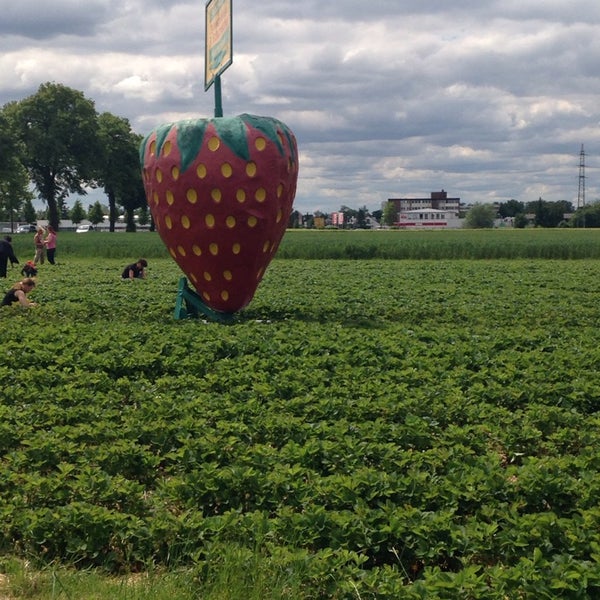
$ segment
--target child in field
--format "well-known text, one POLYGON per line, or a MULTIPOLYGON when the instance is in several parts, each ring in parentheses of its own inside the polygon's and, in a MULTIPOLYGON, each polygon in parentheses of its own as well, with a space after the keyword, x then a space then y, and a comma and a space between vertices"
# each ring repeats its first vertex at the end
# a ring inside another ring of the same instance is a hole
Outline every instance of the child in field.
POLYGON ((14 303, 18 303, 22 306, 25 307, 35 306, 35 303, 31 302, 27 297, 27 295, 35 286, 35 281, 30 278, 26 278, 15 284, 5 295, 0 306, 9 306, 14 303))
POLYGON ((21 271, 21 273, 24 277, 28 277, 29 278, 37 276, 38 272, 36 266, 33 261, 27 261, 23 267, 21 271))
POLYGON ((123 280, 132 280, 136 278, 146 278, 146 273, 145 269, 147 268, 148 264, 146 260, 140 257, 137 262, 126 266, 123 271, 121 276, 123 280))

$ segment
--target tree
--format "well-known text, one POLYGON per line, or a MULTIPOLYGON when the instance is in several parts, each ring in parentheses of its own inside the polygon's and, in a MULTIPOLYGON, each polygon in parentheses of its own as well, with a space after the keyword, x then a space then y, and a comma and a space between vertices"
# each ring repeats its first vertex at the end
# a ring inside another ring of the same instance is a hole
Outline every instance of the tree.
POLYGON ((93 102, 85 97, 82 93, 60 84, 46 83, 40 86, 37 93, 11 106, 11 117, 14 121, 17 134, 25 147, 24 163, 40 197, 47 203, 49 224, 55 228, 59 225, 59 211, 66 198, 73 193, 85 195, 84 187, 93 183, 99 152, 96 114, 93 102))
POLYGON ((576 228, 596 228, 600 227, 600 202, 589 204, 578 209, 574 214, 570 222, 570 226, 576 228))
POLYGON ((465 220, 464 227, 472 229, 493 228, 496 216, 496 212, 493 206, 489 204, 475 204, 467 213, 465 220))
POLYGON ((78 198, 74 204, 70 212, 70 217, 71 221, 75 224, 79 224, 85 217, 86 213, 80 200, 78 198))
POLYGON ((391 226, 398 220, 398 216, 396 208, 395 203, 389 200, 384 206, 382 216, 382 222, 386 225, 391 226))
POLYGON ((132 131, 128 120, 105 112, 98 116, 98 125, 102 157, 97 175, 98 183, 102 185, 108 198, 109 206, 109 223, 110 231, 114 231, 115 223, 117 219, 117 202, 125 208, 128 230, 135 229, 133 218, 133 211, 146 203, 139 160, 139 146, 143 138, 132 131))
POLYGON ((89 206, 88 211, 87 217, 90 222, 95 225, 99 223, 103 222, 104 216, 104 211, 102 206, 100 202, 96 201, 93 205, 89 206))
POLYGON ((32 200, 32 195, 29 189, 29 179, 25 168, 22 163, 24 147, 19 142, 14 131, 13 124, 4 110, 0 114, 0 212, 1 218, 10 221, 12 231, 15 217, 20 211, 24 202, 32 200))
POLYGON ((498 213, 501 218, 514 217, 525 212, 525 204, 516 200, 512 199, 508 201, 499 205, 498 213))
POLYGON ((149 210, 147 204, 146 202, 142 207, 140 207, 138 215, 138 224, 144 226, 148 224, 150 220, 149 214, 149 210))
POLYGON ((364 207, 359 208, 356 214, 356 228, 363 229, 367 229, 367 222, 368 210, 366 206, 362 206, 364 207))
POLYGON ((30 198, 28 198, 23 204, 21 213, 24 221, 28 223, 34 223, 37 219, 36 211, 30 198))
POLYGON ((528 204, 528 210, 535 214, 534 224, 538 227, 557 227, 564 219, 564 214, 573 212, 573 206, 571 202, 565 201, 560 201, 552 202, 544 201, 541 197, 536 201, 528 204))
POLYGON ((519 213, 514 216, 513 226, 520 229, 525 228, 528 226, 528 220, 525 214, 526 213, 519 213))

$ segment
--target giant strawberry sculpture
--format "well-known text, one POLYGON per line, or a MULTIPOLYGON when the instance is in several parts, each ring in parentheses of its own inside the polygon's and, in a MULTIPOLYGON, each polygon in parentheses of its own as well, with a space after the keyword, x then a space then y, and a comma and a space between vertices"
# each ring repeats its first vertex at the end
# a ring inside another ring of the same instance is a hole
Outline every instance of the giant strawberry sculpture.
POLYGON ((225 313, 238 311, 250 302, 285 232, 294 200, 298 171, 298 155, 295 137, 287 126, 274 118, 245 115, 181 121, 161 126, 147 136, 141 146, 141 161, 146 196, 159 234, 174 259, 196 290, 204 303, 213 310, 225 313))

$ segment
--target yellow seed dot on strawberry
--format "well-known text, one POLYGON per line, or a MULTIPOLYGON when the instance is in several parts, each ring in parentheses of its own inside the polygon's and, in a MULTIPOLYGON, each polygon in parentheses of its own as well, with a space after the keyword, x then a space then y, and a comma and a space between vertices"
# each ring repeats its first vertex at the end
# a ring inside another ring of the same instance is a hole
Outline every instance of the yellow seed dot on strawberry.
POLYGON ((149 152, 151 156, 155 156, 156 150, 156 140, 154 140, 150 143, 149 148, 149 152))
POLYGON ((229 295, 228 291, 224 290, 221 293, 221 298, 223 301, 227 301, 229 299, 229 295))
POLYGON ((241 247, 239 243, 234 243, 232 247, 232 250, 233 254, 237 255, 240 253, 241 249, 241 247))
POLYGON ((189 188, 186 193, 186 197, 189 202, 193 204, 197 202, 197 198, 198 199, 196 190, 192 188, 189 188))
POLYGON ((244 202, 246 198, 246 194, 245 190, 241 189, 238 189, 236 192, 236 198, 239 203, 243 203, 244 202))
POLYGON ((203 274, 205 280, 209 282, 210 281, 212 280, 212 275, 211 277, 210 273, 205 271, 203 274))
POLYGON ((247 176, 252 177, 256 175, 257 171, 257 167, 255 163, 253 162, 248 162, 246 166, 246 172, 247 176))
POLYGON ((217 150, 220 146, 220 139, 217 137, 211 137, 209 141, 208 142, 208 146, 209 150, 213 151, 213 152, 217 150))
POLYGON ((277 193, 276 191, 277 198, 280 198, 282 196, 283 190, 283 185, 280 183, 277 188, 277 193))
POLYGON ((162 148, 162 155, 166 157, 170 154, 172 149, 172 145, 171 141, 167 140, 164 144, 162 148))
POLYGON ((182 226, 186 229, 189 229, 191 225, 190 218, 185 215, 184 214, 181 218, 181 222, 182 226))
POLYGON ((159 196, 157 192, 155 190, 153 193, 153 197, 155 204, 158 204, 159 200, 159 196))
POLYGON ((216 188, 211 191, 211 196, 213 200, 217 203, 219 203, 221 201, 222 197, 221 191, 218 189, 216 188))
POLYGON ((256 217, 252 216, 250 216, 247 221, 249 226, 252 228, 257 225, 257 221, 256 217))
POLYGON ((232 228, 234 228, 236 224, 236 220, 235 217, 231 216, 228 216, 226 219, 226 226, 231 229, 232 228))
POLYGON ((177 255, 176 251, 172 248, 169 248, 169 252, 174 259, 176 259, 177 255))
POLYGON ((278 209, 276 217, 276 222, 279 223, 281 221, 283 214, 281 209, 278 209))
POLYGON ((255 195, 255 199, 259 202, 263 202, 266 198, 266 191, 265 189, 261 187, 256 190, 255 195))
POLYGON ((210 214, 207 214, 205 217, 205 223, 207 227, 212 228, 215 226, 215 219, 214 215, 210 214))
POLYGON ((197 245, 195 243, 192 247, 192 250, 196 256, 201 256, 202 252, 201 248, 197 245))
POLYGON ((156 169, 155 174, 156 181, 159 183, 161 183, 163 179, 163 174, 161 170, 160 169, 156 169))
POLYGON ((218 244, 215 243, 211 243, 209 246, 209 250, 212 255, 215 256, 218 254, 218 244))
POLYGON ((170 216, 167 216, 165 219, 165 223, 168 229, 172 229, 172 221, 170 216))
POLYGON ((198 281, 198 279, 194 273, 189 273, 189 276, 191 280, 195 283, 199 282, 198 281))
POLYGON ((227 270, 226 269, 223 273, 223 276, 225 280, 230 281, 232 280, 232 275, 231 271, 227 270))
POLYGON ((201 163, 197 166, 196 171, 198 178, 203 179, 206 177, 207 173, 207 169, 205 165, 201 163))
POLYGON ((168 190, 166 193, 166 199, 168 204, 171 205, 174 203, 174 196, 172 192, 173 191, 168 190))
POLYGON ((258 137, 255 141, 255 146, 257 150, 261 151, 265 149, 266 145, 266 140, 262 137, 258 137))
POLYGON ((185 247, 184 249, 183 246, 179 245, 177 248, 178 253, 182 256, 185 257, 186 255, 185 247))
POLYGON ((223 163, 221 166, 221 172, 223 176, 223 177, 228 178, 233 174, 233 170, 230 164, 228 163, 223 163))
POLYGON ((202 294, 202 295, 206 301, 210 301, 211 298, 208 292, 204 291, 202 294))
POLYGON ((180 172, 178 167, 177 166, 173 166, 171 170, 171 176, 174 181, 177 181, 179 177, 180 172))
POLYGON ((263 253, 266 253, 268 251, 269 247, 269 242, 267 239, 263 245, 263 253))

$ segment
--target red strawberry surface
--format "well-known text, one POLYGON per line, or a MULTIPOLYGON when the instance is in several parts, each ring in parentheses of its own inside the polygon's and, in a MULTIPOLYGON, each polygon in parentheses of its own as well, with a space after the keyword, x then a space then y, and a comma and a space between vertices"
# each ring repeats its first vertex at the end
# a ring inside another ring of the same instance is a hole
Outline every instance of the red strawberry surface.
POLYGON ((295 137, 287 126, 274 118, 245 115, 181 121, 164 125, 151 132, 142 143, 140 153, 145 191, 156 227, 169 252, 207 306, 217 311, 230 313, 238 311, 250 302, 285 232, 292 209, 298 174, 298 155, 295 137))

